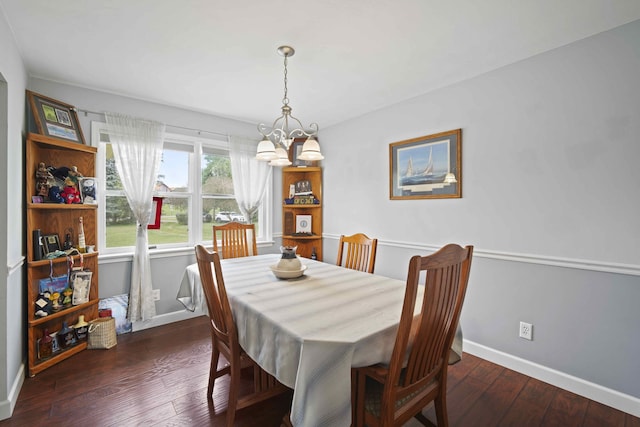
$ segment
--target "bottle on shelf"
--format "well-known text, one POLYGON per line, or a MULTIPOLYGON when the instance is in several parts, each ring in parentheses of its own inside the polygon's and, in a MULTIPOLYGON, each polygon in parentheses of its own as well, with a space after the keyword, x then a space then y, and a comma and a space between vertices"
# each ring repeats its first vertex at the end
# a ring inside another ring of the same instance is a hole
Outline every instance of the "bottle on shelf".
POLYGON ((57 333, 59 345, 61 349, 65 349, 73 346, 76 342, 75 331, 68 326, 67 322, 63 322, 61 330, 57 333))
POLYGON ((52 356, 53 349, 52 339, 49 334, 48 329, 44 329, 43 335, 39 342, 39 359, 44 359, 52 356))
POLYGON ((311 259, 313 260, 317 260, 317 255, 315 247, 312 248, 311 259))
POLYGON ((86 253, 86 246, 84 230, 83 223, 83 216, 79 217, 78 239, 78 251, 81 253, 86 253))
POLYGON ((78 341, 82 342, 87 340, 88 330, 88 322, 85 321, 85 316, 83 315, 79 315, 78 321, 73 327, 75 330, 76 337, 78 341))

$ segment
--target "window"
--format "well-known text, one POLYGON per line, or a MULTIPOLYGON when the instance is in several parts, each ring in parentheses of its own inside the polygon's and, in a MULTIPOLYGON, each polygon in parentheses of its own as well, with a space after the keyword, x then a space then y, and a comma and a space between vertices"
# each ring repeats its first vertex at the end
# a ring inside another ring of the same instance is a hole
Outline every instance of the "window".
MULTIPOLYGON (((233 182, 227 141, 172 134, 165 134, 162 158, 153 195, 163 198, 160 229, 148 231, 149 246, 157 248, 191 248, 197 243, 212 245, 212 226, 232 221, 251 222, 255 224, 258 241, 271 240, 270 227, 261 225, 268 224, 271 209, 270 184, 268 182, 265 200, 258 213, 252 218, 243 218, 234 197, 233 182)), ((136 222, 130 209, 116 170, 112 149, 108 136, 108 125, 95 121, 92 125, 92 144, 98 147, 98 181, 103 190, 98 192, 99 214, 99 250, 104 253, 129 252, 135 245, 136 222)))

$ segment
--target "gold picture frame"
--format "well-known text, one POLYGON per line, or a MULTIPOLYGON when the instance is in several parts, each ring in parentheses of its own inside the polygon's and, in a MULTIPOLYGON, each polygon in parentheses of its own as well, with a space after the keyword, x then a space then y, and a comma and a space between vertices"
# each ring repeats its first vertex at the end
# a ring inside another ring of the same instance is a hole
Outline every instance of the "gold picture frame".
POLYGON ((36 126, 38 133, 48 136, 85 144, 85 140, 79 124, 76 110, 74 106, 65 103, 28 90, 26 92, 29 104, 36 126))
POLYGON ((389 185, 389 196, 391 200, 422 199, 461 198, 462 176, 461 151, 462 139, 462 129, 448 131, 393 143, 389 144, 389 168, 390 172, 389 185))

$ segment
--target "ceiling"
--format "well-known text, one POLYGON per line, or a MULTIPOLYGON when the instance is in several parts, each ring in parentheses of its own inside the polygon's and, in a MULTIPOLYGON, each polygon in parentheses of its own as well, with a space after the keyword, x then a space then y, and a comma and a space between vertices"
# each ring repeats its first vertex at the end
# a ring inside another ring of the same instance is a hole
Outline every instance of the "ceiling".
POLYGON ((280 113, 283 94, 283 58, 277 54, 277 47, 286 43, 297 49, 288 66, 288 93, 293 112, 305 124, 317 122, 321 129, 366 113, 497 68, 635 20, 640 19, 640 1, 634 0, 327 0, 254 0, 232 1, 206 0, 115 0, 88 1, 66 0, 0 0, 0 9, 8 21, 30 76, 75 85, 250 122, 272 122, 280 113))

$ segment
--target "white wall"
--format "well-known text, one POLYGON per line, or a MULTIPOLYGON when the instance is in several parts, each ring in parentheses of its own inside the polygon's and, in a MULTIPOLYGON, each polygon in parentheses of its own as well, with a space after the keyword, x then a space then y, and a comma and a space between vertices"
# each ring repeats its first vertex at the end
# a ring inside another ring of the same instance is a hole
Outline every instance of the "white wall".
POLYGON ((0 419, 8 418, 13 411, 24 377, 24 295, 23 291, 24 269, 24 251, 23 218, 25 195, 23 188, 23 132, 25 120, 25 100, 26 72, 7 23, 0 9, 0 166, 0 198, 2 202, 0 210, 0 234, 3 240, 0 246, 0 276, 7 279, 0 281, 0 358, 0 419))
POLYGON ((637 165, 640 153, 640 20, 624 26, 483 75, 322 130, 320 140, 325 157, 324 200, 325 261, 334 262, 338 235, 362 232, 381 239, 375 272, 404 279, 411 254, 426 254, 450 241, 477 247, 462 322, 467 345, 465 349, 524 370, 538 366, 539 378, 553 371, 557 383, 570 382, 573 390, 640 415, 640 342, 638 338, 640 289, 640 169, 637 165), (389 143, 462 127, 463 183, 461 199, 389 201, 389 143), (534 324, 534 341, 517 338, 520 319, 534 324))

